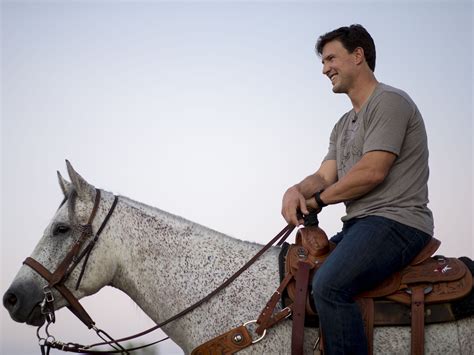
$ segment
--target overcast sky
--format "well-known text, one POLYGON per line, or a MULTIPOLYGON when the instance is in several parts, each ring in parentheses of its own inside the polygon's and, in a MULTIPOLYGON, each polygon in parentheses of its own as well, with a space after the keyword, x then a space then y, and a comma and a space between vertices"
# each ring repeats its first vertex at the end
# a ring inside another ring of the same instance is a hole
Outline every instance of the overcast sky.
MULTIPOLYGON (((66 177, 64 159, 69 159, 81 175, 96 186, 157 207, 241 239, 265 243, 285 225, 279 209, 283 192, 289 187, 317 169, 326 152, 330 130, 341 115, 351 108, 347 96, 333 94, 329 80, 321 74, 322 67, 313 47, 319 35, 343 25, 362 23, 372 35, 377 47, 377 64, 375 73, 379 81, 403 89, 414 99, 425 119, 430 145, 430 205, 435 217, 435 234, 442 242, 440 254, 474 257, 472 216, 473 212, 472 78, 473 16, 472 1, 428 2, 310 2, 148 2, 74 1, 68 2, 2 1, 1 223, 2 293, 7 289, 25 257, 30 254, 62 198, 55 174, 59 169, 66 177)), ((107 288, 83 302, 86 308, 103 328, 118 336, 132 334, 152 324, 125 295, 107 288)), ((11 321, 5 309, 1 309, 1 354, 37 354, 35 329, 11 321)), ((94 341, 95 337, 66 310, 58 313, 60 325, 54 330, 63 340, 94 341)), ((321 226, 330 235, 339 231, 343 206, 332 206, 321 213, 321 226)), ((168 341, 162 353, 182 353, 168 341)))

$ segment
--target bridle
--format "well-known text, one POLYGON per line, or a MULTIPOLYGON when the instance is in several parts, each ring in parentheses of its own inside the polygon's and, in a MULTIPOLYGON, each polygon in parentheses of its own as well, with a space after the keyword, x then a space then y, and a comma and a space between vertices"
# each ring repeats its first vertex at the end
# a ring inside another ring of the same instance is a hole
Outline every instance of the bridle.
MULTIPOLYGON (((49 283, 43 288, 44 298, 40 305, 42 314, 44 314, 47 322, 46 330, 46 338, 39 335, 40 326, 37 331, 41 351, 43 355, 49 354, 49 350, 53 348, 68 352, 85 353, 124 353, 150 346, 168 339, 167 337, 149 344, 131 349, 126 349, 119 343, 137 338, 156 330, 173 321, 182 317, 206 302, 230 284, 247 269, 265 252, 278 241, 277 245, 281 245, 295 228, 289 224, 242 267, 217 288, 202 299, 175 315, 149 329, 137 334, 116 340, 95 325, 95 323, 73 294, 65 285, 68 278, 80 262, 85 259, 75 288, 77 290, 83 277, 90 254, 115 209, 118 202, 118 196, 116 196, 107 214, 95 235, 83 249, 85 242, 93 236, 92 224, 99 208, 101 197, 100 189, 96 189, 94 205, 86 225, 80 226, 81 234, 54 272, 52 273, 39 262, 28 256, 23 263, 30 267, 49 283), (56 340, 48 331, 50 324, 55 322, 53 288, 57 290, 65 299, 68 303, 68 309, 82 321, 89 329, 93 329, 103 342, 85 346, 80 344, 70 342, 66 343, 56 340), (106 345, 113 347, 113 351, 97 351, 90 348, 106 345)), ((68 200, 66 196, 59 208, 68 200)), ((260 341, 265 334, 255 341, 260 341)), ((255 323, 251 321, 244 324, 255 323)))
MULTIPOLYGON (((48 332, 48 328, 50 324, 55 322, 54 303, 54 297, 52 291, 53 287, 63 296, 68 303, 68 308, 90 329, 94 329, 99 336, 106 341, 104 337, 108 338, 110 342, 115 344, 122 351, 126 350, 105 332, 95 326, 95 323, 90 316, 70 290, 65 285, 65 283, 73 271, 84 258, 84 262, 75 287, 77 291, 82 280, 90 254, 115 209, 118 202, 118 196, 115 196, 114 200, 106 216, 95 235, 83 249, 85 242, 93 235, 92 224, 99 208, 101 196, 101 191, 96 189, 95 199, 92 211, 86 224, 80 226, 81 233, 79 238, 75 241, 72 247, 53 273, 52 273, 38 261, 28 256, 23 263, 30 267, 49 282, 43 289, 44 295, 44 299, 40 305, 42 314, 44 314, 47 322, 46 333, 48 338, 41 338, 39 335, 39 328, 37 332, 43 354, 47 343, 54 339, 48 332)), ((67 195, 59 207, 60 209, 67 200, 67 195)), ((63 348, 65 344, 61 344, 63 348)))

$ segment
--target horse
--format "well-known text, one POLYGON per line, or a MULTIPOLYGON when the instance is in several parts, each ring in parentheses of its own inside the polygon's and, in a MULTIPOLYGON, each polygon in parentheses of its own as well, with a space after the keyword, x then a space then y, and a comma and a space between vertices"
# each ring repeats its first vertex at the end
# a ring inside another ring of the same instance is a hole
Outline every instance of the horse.
MULTIPOLYGON (((65 198, 30 256, 52 273, 56 269, 79 238, 89 218, 99 191, 99 204, 92 223, 94 234, 100 228, 102 232, 90 253, 69 275, 64 284, 78 300, 93 295, 105 286, 111 286, 124 292, 157 324, 173 316, 210 293, 261 249, 262 245, 234 238, 167 212, 120 195, 117 199, 112 193, 97 189, 76 172, 70 163, 66 160, 70 183, 58 173, 59 184, 65 198), (113 213, 108 213, 115 202, 113 213), (101 224, 107 218, 106 225, 101 224)), ((195 309, 176 320, 163 326, 162 330, 187 354, 201 344, 231 329, 256 319, 269 298, 280 283, 278 264, 279 247, 273 246, 226 288, 195 309)), ((3 298, 3 302, 13 320, 40 327, 45 321, 40 305, 45 300, 44 287, 49 283, 28 265, 22 265, 3 298)), ((474 354, 474 315, 457 321, 426 326, 426 354, 474 354)), ((270 329, 264 338, 238 353, 247 354, 289 354, 291 347, 291 321, 285 320, 270 329)), ((410 327, 376 327, 374 335, 374 353, 387 354, 408 354, 410 350, 410 327)), ((316 328, 305 328, 304 354, 311 353, 318 334, 316 328)), ((62 294, 52 288, 55 310, 68 306, 68 302, 62 294)))

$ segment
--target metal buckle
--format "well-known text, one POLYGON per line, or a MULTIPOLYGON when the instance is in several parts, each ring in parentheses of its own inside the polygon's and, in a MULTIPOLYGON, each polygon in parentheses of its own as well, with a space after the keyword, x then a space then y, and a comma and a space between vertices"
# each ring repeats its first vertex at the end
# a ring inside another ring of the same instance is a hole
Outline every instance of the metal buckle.
POLYGON ((50 323, 55 323, 54 301, 54 297, 52 292, 48 285, 43 288, 44 295, 44 299, 40 304, 41 313, 45 316, 49 326, 50 323))
POLYGON ((313 346, 313 351, 317 351, 316 350, 320 342, 320 338, 319 335, 314 345, 313 346))
MULTIPOLYGON (((433 286, 431 284, 427 286, 423 289, 425 295, 429 293, 433 290, 433 286)), ((405 291, 407 294, 411 295, 412 293, 412 289, 410 288, 406 288, 405 291)))
POLYGON ((44 302, 50 303, 54 302, 54 297, 52 292, 48 285, 43 288, 44 296, 45 294, 44 302))
POLYGON ((288 315, 285 316, 285 319, 289 318, 292 314, 292 309, 289 307, 284 307, 286 308, 282 309, 282 312, 286 310, 289 312, 288 315))
MULTIPOLYGON (((267 330, 265 329, 262 335, 258 338, 256 340, 252 340, 252 344, 258 343, 260 341, 266 336, 267 330)), ((252 324, 256 324, 257 322, 257 320, 252 320, 243 324, 244 327, 247 327, 247 325, 252 324)))

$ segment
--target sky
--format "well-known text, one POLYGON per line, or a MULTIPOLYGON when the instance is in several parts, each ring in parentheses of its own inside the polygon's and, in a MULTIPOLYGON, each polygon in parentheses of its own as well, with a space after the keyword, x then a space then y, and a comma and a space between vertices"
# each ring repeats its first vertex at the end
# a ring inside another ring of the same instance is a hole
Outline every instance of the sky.
MULTIPOLYGON (((474 257, 473 230, 473 58, 473 7, 470 1, 403 1, 399 2, 259 1, 211 2, 107 1, 1 1, 1 21, 1 294, 5 292, 25 257, 31 253, 62 199, 56 176, 57 169, 67 176, 64 160, 69 159, 79 173, 96 186, 170 212, 240 239, 266 244, 285 224, 280 214, 283 191, 317 169, 327 150, 329 135, 336 121, 351 107, 347 96, 332 94, 330 81, 322 75, 322 65, 313 48, 318 36, 338 27, 360 22, 371 34, 377 46, 376 78, 381 82, 403 89, 412 97, 423 115, 428 133, 430 156, 430 205, 435 217, 435 236, 443 242, 439 254, 474 257)), ((125 294, 106 288, 82 302, 101 327, 117 336, 133 334, 153 324, 125 294)), ((0 350, 1 354, 37 354, 35 329, 12 321, 2 307, 0 350)), ((95 341, 94 336, 66 310, 58 312, 58 325, 53 329, 62 340, 95 341)), ((340 230, 344 207, 340 205, 327 208, 320 215, 321 226, 330 236, 340 230)), ((175 344, 168 342, 158 348, 163 354, 182 354, 175 344)))

